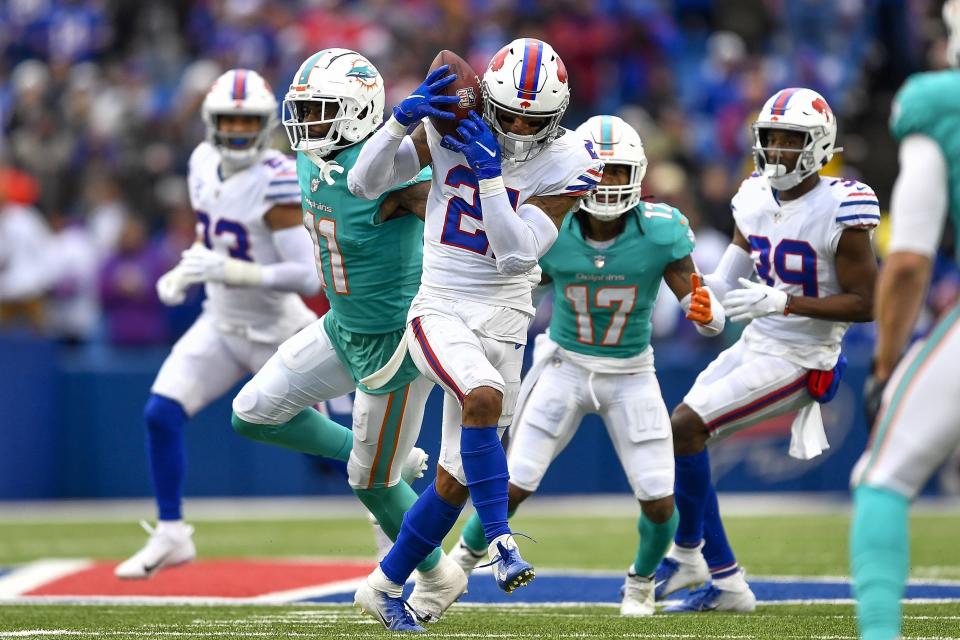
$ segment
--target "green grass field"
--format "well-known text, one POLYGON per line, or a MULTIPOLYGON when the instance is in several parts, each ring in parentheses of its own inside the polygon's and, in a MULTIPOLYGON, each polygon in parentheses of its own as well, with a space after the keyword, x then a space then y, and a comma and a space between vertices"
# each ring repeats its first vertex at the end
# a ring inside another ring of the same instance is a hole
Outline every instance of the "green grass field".
MULTIPOLYGON (((0 605, 0 637, 123 638, 300 638, 380 637, 392 635, 348 607, 304 604, 276 606, 17 605, 0 605)), ((851 605, 763 605, 752 615, 706 614, 687 616, 658 615, 650 619, 622 619, 613 607, 530 607, 514 608, 456 605, 440 624, 430 627, 429 636, 451 638, 821 638, 825 640, 857 638, 851 605)), ((752 575, 837 576, 847 575, 847 517, 838 515, 805 515, 801 516, 729 517, 728 531, 739 561, 752 575)), ((364 519, 339 519, 231 522, 195 521, 198 552, 204 557, 372 556, 372 536, 364 519)), ((630 562, 636 544, 635 519, 610 517, 592 518, 525 516, 521 513, 514 521, 515 528, 539 540, 525 546, 525 554, 537 567, 621 570, 630 562)), ((143 543, 143 534, 130 522, 0 522, 0 567, 43 558, 123 558, 143 543)), ((912 578, 960 579, 960 554, 956 542, 960 528, 960 514, 915 515, 911 522, 912 578)), ((960 638, 960 603, 907 605, 904 632, 908 638, 960 638)))

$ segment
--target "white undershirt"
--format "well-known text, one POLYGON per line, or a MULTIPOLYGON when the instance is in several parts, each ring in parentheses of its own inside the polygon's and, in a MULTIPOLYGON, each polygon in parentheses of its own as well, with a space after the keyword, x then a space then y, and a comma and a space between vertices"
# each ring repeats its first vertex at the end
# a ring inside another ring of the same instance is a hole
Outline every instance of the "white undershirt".
POLYGON ((584 237, 586 243, 591 247, 598 250, 603 250, 608 248, 613 245, 617 238, 616 237, 608 240, 602 241, 595 240, 588 237, 584 237))
POLYGON ((939 145, 930 137, 920 134, 911 134, 902 140, 899 150, 900 171, 894 185, 891 201, 891 232, 888 253, 902 251, 915 253, 931 257, 936 253, 947 217, 948 201, 948 171, 946 161, 939 145))

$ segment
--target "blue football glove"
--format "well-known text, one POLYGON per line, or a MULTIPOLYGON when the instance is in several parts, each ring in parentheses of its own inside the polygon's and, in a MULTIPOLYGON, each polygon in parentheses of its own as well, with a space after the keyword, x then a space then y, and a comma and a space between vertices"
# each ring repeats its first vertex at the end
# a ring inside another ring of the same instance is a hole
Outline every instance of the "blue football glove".
POLYGON ((481 117, 474 112, 470 110, 469 119, 462 120, 456 131, 462 142, 451 135, 445 135, 441 141, 441 146, 464 155, 468 163, 479 180, 497 177, 501 175, 501 151, 495 135, 481 117))
POLYGON ((445 75, 449 69, 449 65, 442 65, 429 74, 421 85, 416 88, 411 95, 406 98, 393 108, 394 118, 403 125, 408 126, 427 116, 436 117, 444 119, 454 119, 455 115, 451 112, 437 108, 445 105, 458 103, 460 99, 456 96, 438 95, 438 92, 456 80, 456 74, 445 75))

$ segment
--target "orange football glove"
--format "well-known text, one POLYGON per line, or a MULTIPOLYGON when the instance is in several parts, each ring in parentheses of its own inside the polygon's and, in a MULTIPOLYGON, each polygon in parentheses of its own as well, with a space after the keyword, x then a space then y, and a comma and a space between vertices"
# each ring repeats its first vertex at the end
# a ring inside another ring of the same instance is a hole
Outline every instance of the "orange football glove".
POLYGON ((699 275, 695 272, 691 274, 691 294, 690 307, 685 317, 689 320, 696 322, 702 325, 707 325, 712 321, 713 317, 711 306, 711 298, 708 291, 702 287, 699 275))

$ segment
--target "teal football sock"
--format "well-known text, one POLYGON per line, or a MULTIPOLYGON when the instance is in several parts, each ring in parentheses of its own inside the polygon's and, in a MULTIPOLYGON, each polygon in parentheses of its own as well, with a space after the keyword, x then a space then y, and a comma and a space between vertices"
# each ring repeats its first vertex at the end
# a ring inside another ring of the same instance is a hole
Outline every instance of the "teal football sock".
POLYGON ((649 519, 642 512, 638 521, 638 530, 640 538, 637 554, 633 566, 635 573, 640 576, 650 576, 656 571, 657 567, 671 545, 679 523, 679 514, 676 507, 668 520, 662 523, 655 523, 649 519))
POLYGON ((908 499, 892 491, 863 486, 854 489, 854 511, 850 537, 851 572, 861 638, 865 640, 891 640, 900 636, 901 614, 901 603, 909 570, 908 499))
POLYGON ((487 548, 487 542, 484 533, 483 527, 479 517, 475 511, 470 517, 463 530, 461 536, 467 547, 471 550, 477 553, 485 552, 487 548))
MULTIPOLYGON (((460 535, 468 548, 478 554, 486 552, 488 544, 484 533, 484 529, 479 517, 475 511, 469 519, 460 535)), ((508 511, 508 518, 513 516, 516 510, 508 511)))
POLYGON ((277 445, 300 452, 343 461, 348 461, 353 442, 352 431, 328 418, 312 408, 306 408, 289 421, 278 425, 266 425, 247 422, 234 413, 231 420, 234 430, 244 436, 260 442, 277 445))
MULTIPOLYGON (((401 480, 397 485, 385 488, 363 489, 354 489, 355 494, 377 520, 381 528, 390 539, 395 541, 402 525, 404 515, 417 500, 417 494, 407 483, 401 480)), ((428 571, 434 568, 439 562, 443 551, 437 546, 416 568, 421 571, 428 571)))

